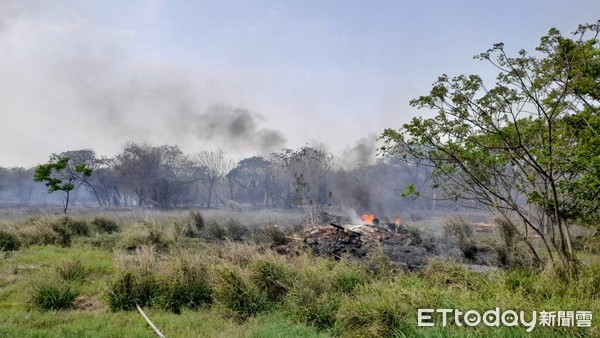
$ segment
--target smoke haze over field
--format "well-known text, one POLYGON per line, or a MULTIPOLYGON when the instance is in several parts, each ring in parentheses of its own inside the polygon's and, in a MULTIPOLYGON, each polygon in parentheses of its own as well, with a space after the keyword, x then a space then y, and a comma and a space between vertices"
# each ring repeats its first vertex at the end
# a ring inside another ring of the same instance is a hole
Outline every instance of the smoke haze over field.
POLYGON ((485 75, 490 68, 472 60, 471 56, 502 40, 508 48, 532 50, 540 36, 553 26, 565 31, 573 30, 579 23, 595 20, 600 7, 597 1, 557 2, 546 1, 487 3, 471 1, 453 5, 442 1, 414 4, 394 2, 333 4, 314 1, 270 3, 266 2, 120 1, 83 1, 1 0, 0 5, 0 141, 3 147, 0 157, 0 166, 30 166, 46 161, 51 153, 87 148, 108 156, 116 154, 127 140, 155 144, 178 144, 187 153, 209 148, 220 148, 235 156, 263 154, 286 147, 297 148, 308 142, 327 145, 348 166, 373 160, 375 137, 386 127, 398 127, 418 113, 407 105, 410 99, 426 92, 430 83, 440 74, 477 73, 485 75), (529 18, 534 11, 537 19, 529 18))

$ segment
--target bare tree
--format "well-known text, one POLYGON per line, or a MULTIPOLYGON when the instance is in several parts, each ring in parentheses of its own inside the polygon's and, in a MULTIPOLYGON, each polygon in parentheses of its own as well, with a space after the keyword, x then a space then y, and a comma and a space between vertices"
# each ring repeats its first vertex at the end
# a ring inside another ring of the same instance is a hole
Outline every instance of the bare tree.
POLYGON ((215 189, 218 182, 222 180, 227 173, 232 169, 234 165, 230 160, 226 158, 224 152, 220 149, 215 150, 204 150, 199 152, 196 156, 196 163, 205 170, 205 181, 207 185, 208 195, 207 208, 211 207, 212 196, 214 195, 224 203, 217 194, 215 189))

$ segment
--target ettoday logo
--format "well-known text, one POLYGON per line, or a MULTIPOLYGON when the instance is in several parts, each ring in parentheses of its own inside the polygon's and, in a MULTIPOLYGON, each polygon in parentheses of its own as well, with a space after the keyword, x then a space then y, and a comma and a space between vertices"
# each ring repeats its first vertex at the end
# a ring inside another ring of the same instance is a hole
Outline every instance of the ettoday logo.
POLYGON ((525 327, 527 332, 531 332, 537 325, 542 326, 566 326, 591 327, 592 323, 592 311, 533 311, 529 313, 522 311, 517 312, 513 310, 500 311, 499 307, 481 313, 475 310, 462 311, 458 309, 418 309, 418 327, 431 327, 436 326, 436 322, 442 321, 438 324, 445 327, 450 323, 459 326, 468 326, 472 327, 480 325, 485 325, 489 327, 499 327, 500 325, 510 327, 517 326, 521 326, 525 327))

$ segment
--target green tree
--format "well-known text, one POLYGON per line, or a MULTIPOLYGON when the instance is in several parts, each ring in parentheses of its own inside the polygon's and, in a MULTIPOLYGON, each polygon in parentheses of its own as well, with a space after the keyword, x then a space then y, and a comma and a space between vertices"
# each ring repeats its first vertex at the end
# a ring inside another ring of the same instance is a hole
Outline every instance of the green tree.
POLYGON ((45 184, 48 188, 48 192, 52 193, 56 191, 61 191, 65 193, 64 208, 64 212, 66 215, 69 204, 70 192, 78 187, 84 182, 85 178, 91 176, 92 170, 83 163, 74 165, 70 161, 70 157, 60 157, 45 163, 37 166, 34 173, 34 181, 39 182, 45 182, 45 184))
POLYGON ((433 110, 437 114, 431 118, 415 118, 398 130, 386 129, 382 136, 386 143, 382 150, 388 153, 401 154, 433 167, 433 186, 457 201, 486 206, 508 217, 517 217, 524 223, 525 239, 533 253, 539 257, 529 239, 529 233, 533 231, 540 236, 551 259, 557 256, 566 267, 574 268, 575 255, 570 238, 569 226, 574 220, 594 221, 587 213, 599 211, 600 187, 599 107, 600 103, 600 54, 598 43, 599 23, 580 25, 573 39, 562 36, 558 30, 552 29, 543 37, 533 56, 522 49, 515 58, 508 56, 502 43, 495 44, 491 49, 474 57, 489 62, 499 70, 495 86, 489 88, 478 75, 450 77, 442 74, 434 84, 429 94, 410 101, 413 107, 433 110))

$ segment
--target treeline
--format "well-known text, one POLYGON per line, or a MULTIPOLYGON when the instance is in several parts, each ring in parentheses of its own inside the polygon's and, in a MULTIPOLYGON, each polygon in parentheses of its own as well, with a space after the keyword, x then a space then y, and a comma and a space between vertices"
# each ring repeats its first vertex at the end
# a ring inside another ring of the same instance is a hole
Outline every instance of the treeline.
MULTIPOLYGON (((221 150, 205 150, 192 154, 185 154, 176 146, 165 145, 159 146, 129 142, 118 155, 111 157, 98 156, 93 150, 75 150, 51 155, 50 162, 67 156, 73 165, 84 164, 93 170, 92 176, 82 178, 72 196, 72 203, 96 204, 105 207, 134 207, 166 209, 196 207, 213 208, 217 207, 244 208, 307 208, 313 216, 326 207, 350 208, 360 212, 392 213, 401 207, 434 208, 436 203, 426 199, 409 199, 401 197, 404 186, 413 185, 420 187, 424 195, 434 195, 429 189, 431 170, 391 156, 378 159, 374 165, 359 164, 352 168, 344 168, 339 165, 339 160, 325 150, 305 145, 297 150, 287 149, 265 156, 253 156, 236 161, 232 160, 221 150)), ((33 182, 34 168, 0 168, 0 202, 4 204, 25 204, 58 203, 62 200, 59 193, 48 195, 44 184, 33 182)))

